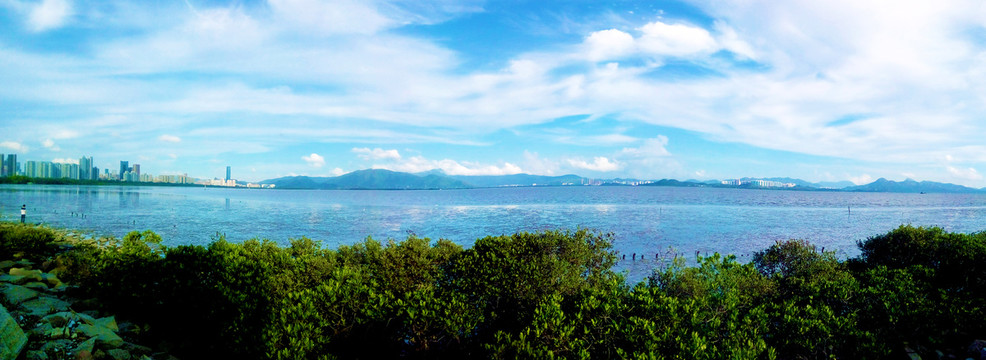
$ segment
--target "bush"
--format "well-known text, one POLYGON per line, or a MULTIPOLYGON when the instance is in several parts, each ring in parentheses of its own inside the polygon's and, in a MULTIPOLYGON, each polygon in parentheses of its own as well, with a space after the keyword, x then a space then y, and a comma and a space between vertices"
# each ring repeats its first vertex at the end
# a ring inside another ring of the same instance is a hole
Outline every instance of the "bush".
POLYGON ((734 256, 699 257, 697 266, 688 266, 679 258, 633 287, 610 268, 615 262, 610 236, 585 230, 536 232, 483 238, 466 250, 448 241, 414 237, 383 243, 371 239, 333 251, 308 238, 292 239, 286 248, 264 239, 232 244, 219 235, 207 246, 164 247, 154 232, 131 232, 121 239, 78 241, 67 251, 57 245, 65 236, 51 229, 0 223, 0 252, 55 255, 45 266, 64 269, 61 277, 81 283, 84 296, 96 296, 109 311, 151 326, 146 336, 174 345, 173 353, 188 358, 234 357, 239 358, 601 358, 762 359, 885 358, 898 355, 905 343, 931 357, 935 349, 962 355, 967 343, 985 333, 986 277, 981 259, 986 255, 986 234, 950 234, 938 228, 902 227, 859 243, 862 256, 844 261, 801 240, 781 241, 755 254, 751 263, 739 263, 734 256))
POLYGON ((36 262, 44 260, 56 253, 59 247, 55 242, 61 236, 53 230, 48 228, 21 224, 9 223, 0 223, 0 260, 5 260, 22 257, 36 262))

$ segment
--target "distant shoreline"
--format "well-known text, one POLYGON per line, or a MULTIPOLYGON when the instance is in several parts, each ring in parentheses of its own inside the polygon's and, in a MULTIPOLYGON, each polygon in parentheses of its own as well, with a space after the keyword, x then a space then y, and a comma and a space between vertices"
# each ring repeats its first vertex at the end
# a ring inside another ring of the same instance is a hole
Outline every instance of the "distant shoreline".
POLYGON ((142 182, 129 182, 102 180, 96 181, 88 180, 37 178, 16 176, 12 177, 0 177, 0 185, 60 185, 93 186, 184 187, 280 190, 371 190, 375 191, 428 190, 432 191, 515 188, 598 187, 664 187, 709 188, 780 191, 836 192, 855 193, 902 193, 925 194, 986 194, 982 189, 967 188, 942 190, 940 185, 959 186, 950 184, 927 182, 918 183, 912 180, 898 182, 882 179, 870 184, 841 189, 833 188, 821 188, 799 185, 791 187, 764 187, 749 183, 738 185, 703 183, 665 179, 637 185, 614 183, 604 183, 596 185, 570 184, 539 184, 523 185, 517 184, 493 186, 441 187, 391 186, 368 187, 362 186, 352 186, 331 188, 327 187, 302 187, 280 186, 272 188, 240 187, 220 186, 205 184, 193 184, 142 182))

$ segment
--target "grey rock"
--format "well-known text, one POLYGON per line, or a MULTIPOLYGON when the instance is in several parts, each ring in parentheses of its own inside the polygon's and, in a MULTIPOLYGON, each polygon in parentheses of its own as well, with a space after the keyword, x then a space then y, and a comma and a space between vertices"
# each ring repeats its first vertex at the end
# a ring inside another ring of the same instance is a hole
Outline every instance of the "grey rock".
POLYGON ((41 273, 42 281, 52 288, 58 288, 64 285, 63 283, 56 275, 48 273, 41 273))
POLYGON ((5 274, 0 275, 0 282, 12 284, 22 285, 30 281, 30 279, 24 276, 17 276, 5 274))
POLYGON ((113 331, 119 331, 119 328, 114 316, 104 317, 105 318, 96 319, 94 325, 103 327, 109 329, 113 331))
POLYGON ((8 304, 17 305, 32 299, 37 298, 39 294, 38 292, 19 285, 4 284, 0 289, 8 304))
POLYGON ((23 350, 26 344, 28 339, 26 335, 4 306, 0 305, 0 360, 13 360, 17 358, 23 350))
POLYGON ((112 349, 106 351, 107 355, 111 358, 115 360, 129 360, 133 357, 131 355, 128 351, 121 349, 112 349))
POLYGON ((85 324, 81 324, 76 328, 76 332, 85 336, 95 338, 97 343, 100 347, 109 349, 118 348, 124 344, 123 339, 111 330, 103 327, 85 324))
POLYGON ((74 353, 78 353, 84 351, 91 353, 94 351, 96 344, 97 340, 95 338, 91 338, 86 341, 81 343, 71 351, 74 353))
POLYGON ((57 340, 51 340, 47 342, 42 346, 40 350, 46 353, 50 356, 54 356, 56 358, 63 358, 67 357, 75 346, 74 342, 72 340, 64 339, 59 339, 57 340))
POLYGON ((45 291, 49 289, 49 287, 47 284, 40 282, 30 282, 22 285, 25 287, 34 290, 41 291, 45 291))
POLYGON ((43 296, 35 299, 26 301, 20 304, 20 308, 29 315, 42 317, 50 314, 69 310, 71 304, 63 300, 52 297, 43 296))
POLYGON ((43 279, 41 270, 32 270, 24 268, 11 268, 8 272, 9 275, 14 276, 22 276, 27 279, 31 282, 41 282, 43 279))
POLYGON ((149 347, 144 346, 127 342, 122 345, 120 349, 124 349, 131 353, 133 356, 140 355, 151 354, 153 350, 149 347))
POLYGON ((44 352, 39 350, 32 350, 26 352, 25 357, 26 360, 47 360, 49 359, 48 355, 44 352))

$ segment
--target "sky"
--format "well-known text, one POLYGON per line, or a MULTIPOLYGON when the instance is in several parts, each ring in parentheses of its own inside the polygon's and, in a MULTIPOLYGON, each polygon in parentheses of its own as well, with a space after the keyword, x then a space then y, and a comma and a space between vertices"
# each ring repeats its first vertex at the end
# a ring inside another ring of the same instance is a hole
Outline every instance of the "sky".
POLYGON ((728 179, 746 177, 793 177, 813 181, 851 181, 862 185, 878 178, 931 180, 985 188, 986 150, 986 6, 981 1, 753 0, 617 1, 274 0, 262 1, 154 1, 0 0, 0 153, 16 153, 19 160, 77 162, 80 156, 93 156, 97 167, 118 169, 120 159, 141 165, 142 173, 224 177, 226 165, 240 181, 256 181, 290 175, 334 176, 369 167, 409 172, 441 170, 450 175, 573 174, 596 178, 679 179, 728 179))

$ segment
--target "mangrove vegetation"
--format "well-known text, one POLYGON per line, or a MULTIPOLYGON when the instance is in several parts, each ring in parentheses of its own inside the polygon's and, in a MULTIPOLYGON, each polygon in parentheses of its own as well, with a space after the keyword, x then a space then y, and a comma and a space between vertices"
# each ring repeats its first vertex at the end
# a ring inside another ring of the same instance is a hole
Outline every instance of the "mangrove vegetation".
POLYGON ((218 234, 209 245, 162 246, 162 238, 150 231, 131 233, 122 238, 78 239, 64 246, 66 233, 42 227, 3 223, 0 227, 0 258, 28 259, 58 272, 73 294, 140 326, 144 343, 159 344, 180 358, 312 359, 428 358, 651 359, 870 359, 952 356, 980 358, 973 341, 986 338, 986 233, 950 233, 938 228, 904 226, 859 242, 861 256, 843 260, 802 240, 781 241, 757 253, 748 264, 719 254, 695 259, 673 259, 640 283, 630 284, 613 267, 617 260, 611 236, 587 230, 522 233, 478 239, 472 247, 411 236, 399 241, 368 240, 331 250, 308 238, 293 239, 286 247, 265 239, 233 244, 218 234))

